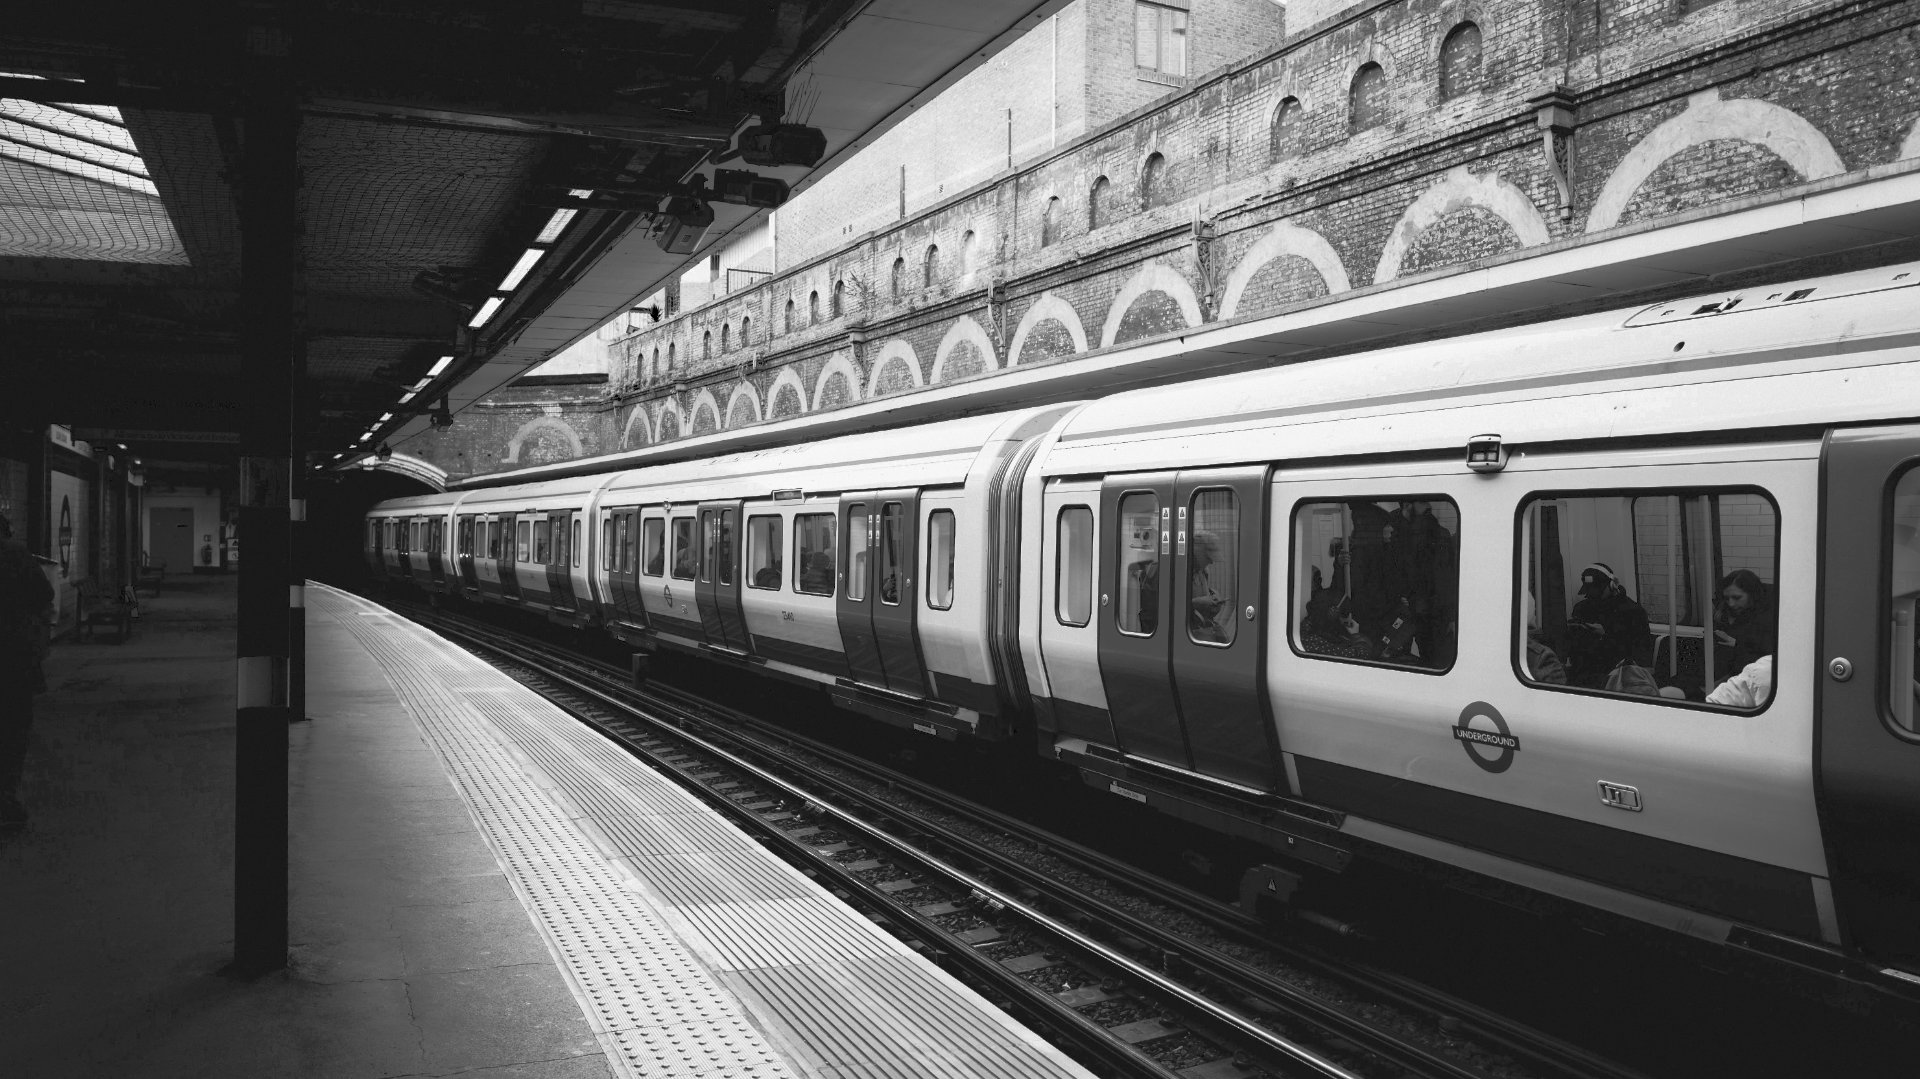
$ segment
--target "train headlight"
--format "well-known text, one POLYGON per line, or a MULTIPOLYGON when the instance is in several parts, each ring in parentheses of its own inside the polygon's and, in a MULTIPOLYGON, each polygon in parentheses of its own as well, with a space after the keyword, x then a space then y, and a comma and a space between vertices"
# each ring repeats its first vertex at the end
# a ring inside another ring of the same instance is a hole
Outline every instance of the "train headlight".
POLYGON ((1492 473, 1500 471, 1504 468, 1507 460, 1507 452, 1498 434, 1483 434, 1470 437, 1467 445, 1466 460, 1467 467, 1475 472, 1492 473))

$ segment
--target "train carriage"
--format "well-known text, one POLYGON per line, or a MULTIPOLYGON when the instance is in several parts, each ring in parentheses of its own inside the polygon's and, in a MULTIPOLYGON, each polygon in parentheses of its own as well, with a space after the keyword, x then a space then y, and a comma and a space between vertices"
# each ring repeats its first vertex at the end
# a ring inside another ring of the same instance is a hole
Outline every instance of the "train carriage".
POLYGON ((459 574, 471 594, 490 601, 545 613, 552 622, 579 627, 599 624, 602 604, 593 582, 595 534, 591 526, 600 492, 614 478, 609 475, 571 478, 463 494, 452 509, 453 527, 459 547, 459 574))

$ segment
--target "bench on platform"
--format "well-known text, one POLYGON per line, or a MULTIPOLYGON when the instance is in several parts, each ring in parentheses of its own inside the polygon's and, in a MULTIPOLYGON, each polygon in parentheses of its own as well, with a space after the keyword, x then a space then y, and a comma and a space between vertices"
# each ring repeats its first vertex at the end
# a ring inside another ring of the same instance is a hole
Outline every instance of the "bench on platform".
POLYGON ((92 640, 95 627, 104 626, 116 628, 119 634, 116 643, 124 643, 131 637, 132 621, 132 606, 116 598, 106 598, 101 595, 98 583, 87 579, 78 585, 79 603, 76 635, 92 640))

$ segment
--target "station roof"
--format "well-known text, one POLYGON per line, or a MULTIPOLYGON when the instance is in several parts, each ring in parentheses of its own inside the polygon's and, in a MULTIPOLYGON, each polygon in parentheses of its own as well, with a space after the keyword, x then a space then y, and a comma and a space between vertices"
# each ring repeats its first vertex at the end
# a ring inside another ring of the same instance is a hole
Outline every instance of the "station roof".
POLYGON ((302 339, 308 380, 298 428, 308 449, 330 458, 391 412, 375 440, 425 424, 427 407, 445 397, 455 411, 520 375, 630 306, 765 211, 714 202, 715 221, 692 254, 668 255, 648 235, 660 190, 712 165, 746 126, 779 120, 820 129, 827 147, 816 166, 747 167, 800 189, 1064 4, 1064 0, 551 0, 317 0, 180 6, 68 0, 13 10, 0 41, 0 369, 7 386, 0 408, 14 422, 69 422, 79 437, 183 446, 230 446, 248 402, 240 376, 242 67, 268 25, 297 86, 302 339), (502 289, 533 246, 545 251, 510 290, 502 289), (503 300, 476 329, 469 326, 492 296, 503 300))

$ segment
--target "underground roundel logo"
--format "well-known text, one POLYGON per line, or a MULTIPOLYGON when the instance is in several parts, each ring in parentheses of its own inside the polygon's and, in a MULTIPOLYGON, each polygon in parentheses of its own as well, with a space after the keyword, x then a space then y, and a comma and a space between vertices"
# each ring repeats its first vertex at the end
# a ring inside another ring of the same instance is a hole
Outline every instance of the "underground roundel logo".
POLYGON ((1506 721, 1497 709, 1489 703, 1478 701, 1471 703, 1464 708, 1452 730, 1454 738, 1462 743, 1465 752, 1479 767, 1491 773, 1502 773, 1510 767, 1520 747, 1517 737, 1512 734, 1506 721), (1483 720, 1495 729, 1490 730, 1472 725, 1475 719, 1483 720), (1490 750, 1492 755, 1484 755, 1490 750))

